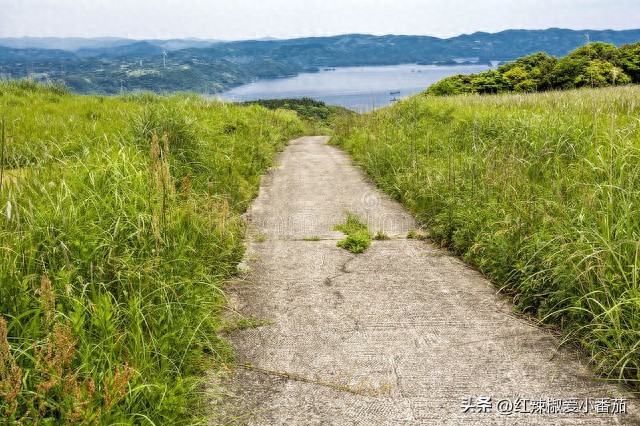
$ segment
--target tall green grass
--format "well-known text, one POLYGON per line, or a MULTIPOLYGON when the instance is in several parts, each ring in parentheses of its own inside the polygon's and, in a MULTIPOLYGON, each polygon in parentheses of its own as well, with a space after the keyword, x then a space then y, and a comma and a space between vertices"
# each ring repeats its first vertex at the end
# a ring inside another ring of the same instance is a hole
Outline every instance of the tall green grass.
POLYGON ((433 97, 422 94, 368 115, 346 118, 336 127, 333 141, 347 150, 381 188, 408 206, 429 229, 432 240, 454 250, 496 282, 514 301, 520 310, 561 326, 569 340, 579 341, 590 353, 594 366, 605 376, 636 384, 640 381, 640 93, 639 86, 528 95, 433 97))
POLYGON ((5 123, 4 172, 0 196, 0 418, 7 422, 182 424, 198 419, 198 377, 204 368, 230 361, 230 350, 216 334, 224 301, 221 282, 232 273, 242 254, 243 223, 239 217, 257 191, 260 177, 287 140, 304 131, 295 113, 221 104, 186 95, 159 97, 147 94, 118 97, 75 96, 56 86, 43 86, 24 82, 0 83, 0 111, 5 123))

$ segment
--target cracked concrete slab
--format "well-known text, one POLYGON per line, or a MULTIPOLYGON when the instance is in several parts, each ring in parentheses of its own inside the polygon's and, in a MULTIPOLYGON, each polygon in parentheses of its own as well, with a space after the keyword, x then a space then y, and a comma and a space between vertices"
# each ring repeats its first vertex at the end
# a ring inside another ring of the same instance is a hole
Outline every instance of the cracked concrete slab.
POLYGON ((233 310, 244 316, 267 320, 266 325, 233 332, 228 336, 240 364, 227 383, 230 397, 212 402, 211 424, 292 425, 581 425, 640 424, 637 401, 612 384, 592 378, 581 355, 560 347, 557 335, 513 314, 513 308, 486 279, 458 259, 427 243, 403 238, 418 224, 402 206, 380 193, 340 149, 327 145, 327 137, 306 137, 292 141, 278 159, 279 166, 263 180, 263 185, 247 216, 258 237, 248 243, 244 266, 247 274, 228 287, 233 310), (364 254, 355 255, 335 246, 342 234, 333 230, 334 225, 344 221, 346 211, 358 214, 374 233, 380 229, 394 238, 375 242, 364 254), (626 398, 626 414, 595 413, 598 398, 626 398), (500 401, 525 402, 542 413, 498 414, 496 404, 500 401), (586 399, 592 404, 589 414, 563 412, 586 399), (479 412, 478 397, 492 397, 490 412, 479 412), (463 404, 473 397, 474 412, 464 412, 463 404), (320 241, 303 241, 309 237, 318 237, 320 241), (560 413, 550 414, 559 405, 560 413))

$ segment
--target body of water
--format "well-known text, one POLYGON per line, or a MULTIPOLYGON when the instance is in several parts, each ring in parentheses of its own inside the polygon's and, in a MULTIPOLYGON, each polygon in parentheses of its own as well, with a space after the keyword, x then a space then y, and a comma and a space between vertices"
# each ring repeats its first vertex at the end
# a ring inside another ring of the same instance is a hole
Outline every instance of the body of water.
POLYGON ((482 72, 492 68, 487 65, 465 65, 445 66, 405 64, 390 66, 345 67, 325 70, 315 73, 304 73, 294 77, 275 79, 264 79, 234 88, 219 95, 223 100, 244 101, 262 99, 309 97, 333 105, 343 106, 358 111, 366 111, 386 106, 395 100, 421 92, 434 83, 448 76, 482 72))

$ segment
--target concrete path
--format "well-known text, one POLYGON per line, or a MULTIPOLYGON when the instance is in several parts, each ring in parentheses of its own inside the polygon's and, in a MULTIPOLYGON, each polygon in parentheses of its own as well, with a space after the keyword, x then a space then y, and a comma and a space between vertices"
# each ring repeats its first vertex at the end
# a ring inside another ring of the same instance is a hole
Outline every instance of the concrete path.
POLYGON ((229 334, 239 365, 229 383, 231 396, 214 408, 220 413, 211 423, 266 425, 530 425, 586 425, 639 424, 635 400, 616 400, 620 395, 614 386, 590 379, 581 357, 558 347, 558 339, 548 332, 513 314, 513 309, 481 275, 451 255, 424 242, 404 238, 417 225, 412 217, 397 203, 382 195, 340 149, 326 145, 327 137, 308 137, 294 140, 280 156, 276 170, 265 177, 261 191, 248 214, 254 233, 245 257, 246 276, 229 286, 233 310, 263 325, 229 334), (393 238, 387 241, 375 241, 364 254, 354 255, 335 245, 344 236, 331 228, 344 220, 346 210, 360 215, 374 232, 381 229, 393 238), (624 411, 629 414, 603 414, 596 411, 624 411), (320 241, 304 241, 315 236, 320 241))

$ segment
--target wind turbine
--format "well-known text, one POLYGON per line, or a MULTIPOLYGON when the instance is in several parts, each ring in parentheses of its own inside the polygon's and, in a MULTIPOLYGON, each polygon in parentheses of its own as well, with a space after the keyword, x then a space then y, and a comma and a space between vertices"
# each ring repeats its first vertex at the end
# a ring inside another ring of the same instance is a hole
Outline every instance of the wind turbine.
POLYGON ((162 53, 163 55, 163 66, 166 70, 166 62, 167 54, 165 50, 164 49, 162 53))

